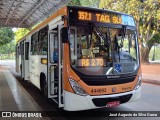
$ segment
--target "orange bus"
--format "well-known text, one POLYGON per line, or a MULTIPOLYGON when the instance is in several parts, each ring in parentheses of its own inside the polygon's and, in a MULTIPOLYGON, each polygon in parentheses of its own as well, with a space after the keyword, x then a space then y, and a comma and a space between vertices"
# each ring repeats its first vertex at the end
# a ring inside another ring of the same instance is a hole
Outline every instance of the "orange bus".
POLYGON ((54 100, 58 105, 60 107, 68 111, 74 111, 107 107, 119 106, 121 104, 134 101, 140 98, 141 92, 141 76, 139 48, 137 36, 136 25, 133 17, 130 15, 113 11, 85 7, 65 6, 58 10, 29 33, 17 42, 16 51, 16 71, 20 73, 22 78, 29 81, 42 91, 45 97, 54 100))

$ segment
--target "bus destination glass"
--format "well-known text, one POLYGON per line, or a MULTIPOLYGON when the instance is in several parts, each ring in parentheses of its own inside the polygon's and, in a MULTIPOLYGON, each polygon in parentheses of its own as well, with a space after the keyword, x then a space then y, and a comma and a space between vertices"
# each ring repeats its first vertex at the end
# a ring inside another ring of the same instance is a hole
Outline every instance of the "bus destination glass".
POLYGON ((133 19, 134 18, 128 15, 117 13, 105 10, 97 10, 99 9, 95 10, 96 9, 90 10, 84 9, 70 8, 69 11, 69 19, 72 20, 84 21, 93 22, 107 23, 116 24, 121 24, 126 25, 135 26, 135 24, 133 19))

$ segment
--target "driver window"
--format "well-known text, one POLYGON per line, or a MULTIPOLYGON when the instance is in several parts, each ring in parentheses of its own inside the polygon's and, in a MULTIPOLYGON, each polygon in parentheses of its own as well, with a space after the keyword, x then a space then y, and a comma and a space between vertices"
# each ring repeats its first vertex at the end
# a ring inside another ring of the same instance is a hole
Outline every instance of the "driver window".
POLYGON ((111 29, 111 33, 112 47, 114 52, 117 57, 118 58, 122 60, 122 59, 125 60, 127 59, 132 60, 136 59, 136 40, 134 31, 130 30, 127 30, 125 34, 125 35, 124 37, 121 29, 111 29))
POLYGON ((70 30, 70 54, 71 52, 70 56, 71 54, 71 59, 73 63, 74 63, 74 62, 77 58, 77 50, 78 52, 77 48, 78 44, 77 46, 76 34, 77 36, 76 29, 75 27, 71 27, 70 30))
POLYGON ((54 48, 53 55, 53 61, 56 63, 58 63, 58 34, 56 33, 54 33, 53 40, 54 40, 53 43, 54 48))
POLYGON ((137 58, 136 55, 136 40, 135 33, 131 31, 130 32, 128 36, 130 36, 129 41, 130 39, 130 46, 129 44, 130 48, 130 52, 131 56, 135 59, 137 58))

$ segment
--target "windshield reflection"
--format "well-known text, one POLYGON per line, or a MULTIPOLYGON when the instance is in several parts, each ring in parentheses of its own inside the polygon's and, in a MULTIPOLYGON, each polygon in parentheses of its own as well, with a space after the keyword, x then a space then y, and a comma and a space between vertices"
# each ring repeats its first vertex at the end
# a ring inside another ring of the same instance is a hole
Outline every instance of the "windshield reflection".
POLYGON ((126 73, 133 72, 138 68, 138 52, 136 34, 135 30, 130 30, 123 27, 121 28, 114 28, 95 26, 97 25, 93 24, 88 27, 81 25, 83 26, 77 26, 70 29, 70 43, 71 61, 71 65, 76 69, 81 72, 85 74, 92 75, 94 74, 99 75, 107 75, 122 74, 126 73))

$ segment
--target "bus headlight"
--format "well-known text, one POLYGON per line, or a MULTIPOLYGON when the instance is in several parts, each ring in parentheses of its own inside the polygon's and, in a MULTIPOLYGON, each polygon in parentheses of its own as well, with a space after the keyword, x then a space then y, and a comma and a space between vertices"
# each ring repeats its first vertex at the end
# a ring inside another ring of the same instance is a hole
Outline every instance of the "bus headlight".
POLYGON ((141 86, 142 77, 141 73, 138 77, 138 81, 135 87, 135 91, 136 90, 141 86))
POLYGON ((69 81, 75 93, 82 96, 87 96, 88 95, 82 87, 74 80, 70 78, 69 77, 69 81))

